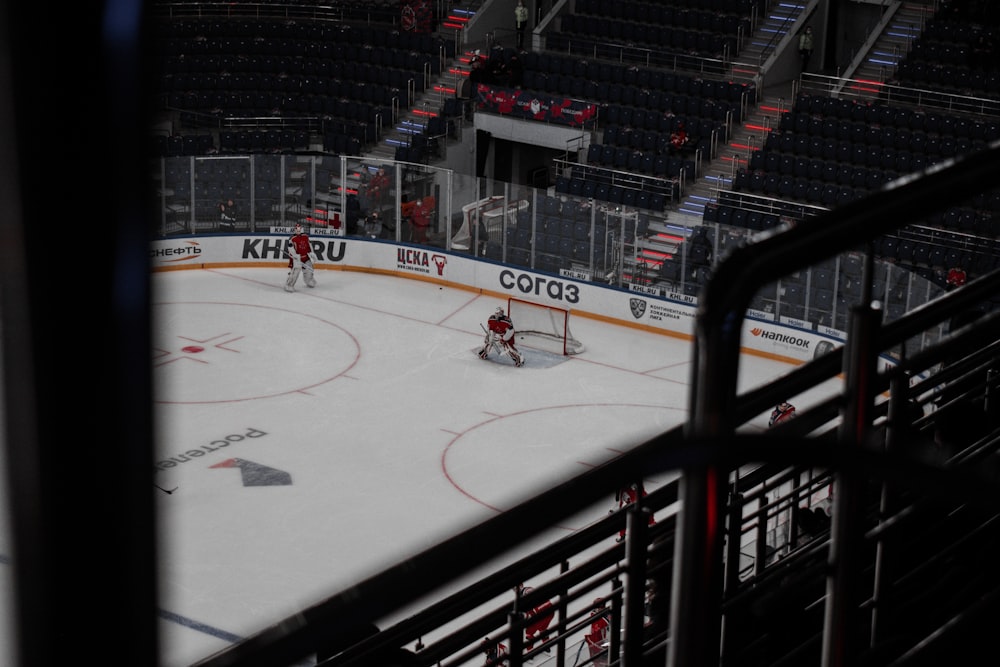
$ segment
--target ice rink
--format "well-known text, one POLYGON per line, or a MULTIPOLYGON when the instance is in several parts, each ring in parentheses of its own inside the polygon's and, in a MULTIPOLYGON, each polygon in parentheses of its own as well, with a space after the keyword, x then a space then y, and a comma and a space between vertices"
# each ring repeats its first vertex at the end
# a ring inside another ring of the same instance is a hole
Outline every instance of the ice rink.
MULTIPOLYGON (((474 354, 484 338, 480 326, 503 300, 411 279, 348 271, 317 271, 317 288, 285 293, 283 269, 237 268, 164 272, 153 275, 154 365, 158 470, 153 478, 160 516, 161 634, 164 667, 184 667, 508 507, 529 494, 600 463, 685 419, 692 342, 573 316, 570 329, 587 349, 578 356, 563 357, 525 348, 526 366, 517 369, 506 359, 482 361, 474 354)), ((739 392, 789 371, 785 363, 743 355, 739 392)), ((614 500, 553 531, 552 540, 606 514, 614 500)), ((763 430, 767 416, 762 414, 754 426, 763 430)), ((648 489, 668 480, 649 479, 648 489)))

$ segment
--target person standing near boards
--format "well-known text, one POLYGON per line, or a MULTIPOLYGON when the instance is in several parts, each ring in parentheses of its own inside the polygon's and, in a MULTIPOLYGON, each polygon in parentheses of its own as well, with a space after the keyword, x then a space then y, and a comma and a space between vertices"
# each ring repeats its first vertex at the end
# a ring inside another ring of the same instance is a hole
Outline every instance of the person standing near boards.
POLYGON ((805 30, 799 37, 799 51, 801 62, 801 71, 806 73, 814 48, 812 26, 806 26, 805 30))
POLYGON ((518 0, 514 11, 515 17, 516 41, 516 48, 520 51, 524 51, 524 39, 529 16, 527 7, 524 4, 523 0, 518 0))

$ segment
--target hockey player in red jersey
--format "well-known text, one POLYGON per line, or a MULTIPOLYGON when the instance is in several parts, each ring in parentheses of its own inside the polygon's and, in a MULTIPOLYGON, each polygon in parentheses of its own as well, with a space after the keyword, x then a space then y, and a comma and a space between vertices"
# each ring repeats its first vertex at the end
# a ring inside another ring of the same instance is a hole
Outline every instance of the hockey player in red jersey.
MULTIPOLYGON (((545 601, 526 611, 525 648, 528 652, 533 649, 535 640, 544 641, 544 634, 554 617, 551 601, 545 601)), ((515 588, 515 593, 519 599, 530 593, 533 589, 522 584, 518 584, 515 588)))
POLYGON ((514 342, 514 325, 510 317, 506 315, 502 307, 498 307, 495 312, 488 320, 486 330, 486 335, 482 349, 478 353, 480 358, 487 359, 491 349, 497 350, 498 354, 503 353, 508 355, 518 367, 523 366, 523 357, 517 349, 514 342))
POLYGON ((496 667, 507 664, 507 659, 508 651, 505 644, 498 642, 491 642, 488 638, 484 638, 483 642, 481 646, 485 654, 486 658, 484 663, 484 667, 496 667))
MULTIPOLYGON (((626 487, 618 491, 616 500, 619 502, 619 510, 626 508, 628 506, 638 502, 640 498, 646 497, 648 495, 642 483, 633 482, 626 487)), ((620 542, 624 540, 626 531, 621 529, 617 541, 620 542)), ((652 526, 656 524, 652 513, 649 518, 648 525, 652 526)))
POLYGON ((305 284, 311 288, 316 286, 314 275, 314 263, 317 257, 312 250, 308 236, 300 224, 296 224, 289 242, 290 246, 287 251, 289 255, 288 267, 289 271, 285 286, 285 292, 295 292, 294 288, 300 274, 303 274, 305 284))
POLYGON ((591 613, 591 624, 589 633, 584 635, 591 659, 591 664, 595 667, 606 667, 608 663, 608 647, 610 624, 607 610, 603 599, 599 598, 594 601, 595 606, 591 613))
POLYGON ((772 427, 778 424, 789 420, 795 416, 795 406, 787 402, 780 402, 772 412, 769 419, 769 427, 772 427))

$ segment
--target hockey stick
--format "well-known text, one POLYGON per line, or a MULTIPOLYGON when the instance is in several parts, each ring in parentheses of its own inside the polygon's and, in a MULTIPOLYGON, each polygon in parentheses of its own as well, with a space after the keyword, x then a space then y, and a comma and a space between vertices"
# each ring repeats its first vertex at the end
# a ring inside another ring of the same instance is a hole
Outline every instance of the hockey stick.
POLYGON ((171 494, 179 488, 180 487, 174 487, 173 489, 169 489, 169 490, 162 487, 155 483, 154 482, 154 486, 158 489, 164 492, 164 493, 171 494))
POLYGON ((494 337, 492 336, 490 331, 488 330, 480 322, 480 326, 484 333, 486 337, 486 341, 488 341, 492 349, 499 354, 500 352, 497 347, 497 343, 494 337))
POLYGON ((500 348, 499 343, 494 335, 488 330, 480 322, 480 327, 484 332, 489 343, 491 350, 495 352, 499 355, 504 354, 504 351, 500 348))
POLYGON ((499 355, 506 355, 517 365, 523 365, 523 357, 518 353, 513 352, 508 345, 501 346, 499 341, 495 335, 490 332, 480 323, 481 329, 483 329, 487 337, 490 341, 491 349, 499 355))

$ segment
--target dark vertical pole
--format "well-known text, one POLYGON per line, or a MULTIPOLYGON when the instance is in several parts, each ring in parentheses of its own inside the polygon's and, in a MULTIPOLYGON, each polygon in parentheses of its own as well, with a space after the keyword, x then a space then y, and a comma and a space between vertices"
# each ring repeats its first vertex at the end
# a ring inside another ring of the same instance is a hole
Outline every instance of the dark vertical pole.
MULTIPOLYGON (((857 663, 860 652, 860 573, 856 563, 860 551, 863 547, 863 530, 861 511, 865 478, 849 470, 842 470, 835 480, 823 642, 823 667, 846 667, 857 663)), ((838 441, 842 447, 860 447, 865 443, 871 428, 876 368, 876 339, 882 315, 880 310, 862 305, 852 309, 848 342, 844 357, 846 397, 838 441)))
POLYGON ((513 667, 520 667, 523 663, 524 642, 525 630, 524 632, 525 613, 520 610, 521 603, 519 594, 515 603, 515 609, 512 613, 508 615, 510 631, 510 641, 509 664, 513 667))
MULTIPOLYGON (((567 591, 563 590, 559 596, 559 602, 557 606, 557 631, 558 641, 556 649, 556 667, 564 667, 566 659, 566 641, 565 636, 567 625, 567 591)), ((570 562, 563 560, 560 565, 560 573, 564 574, 570 570, 570 562)))
MULTIPOLYGON (((742 531, 742 519, 743 513, 742 496, 739 492, 739 478, 738 471, 734 471, 733 480, 729 488, 729 497, 726 530, 726 557, 724 589, 729 590, 735 588, 739 580, 739 568, 742 531)), ((758 522, 766 525, 766 517, 762 517, 758 522)))
POLYGON ((671 631, 667 664, 678 667, 718 665, 721 634, 721 601, 723 576, 722 557, 724 532, 721 524, 725 511, 726 478, 721 469, 716 466, 686 469, 681 481, 682 512, 678 515, 678 535, 674 558, 671 617, 671 631))
MULTIPOLYGON (((611 598, 611 613, 609 617, 610 626, 608 654, 608 663, 611 664, 616 662, 621 655, 621 633, 623 610, 621 595, 616 592, 611 598)), ((613 591, 620 591, 622 587, 621 581, 615 578, 612 582, 613 591)))
MULTIPOLYGON (((908 375, 894 377, 890 383, 890 392, 888 410, 888 428, 886 434, 885 449, 887 453, 895 451, 903 444, 902 439, 910 432, 910 414, 908 408, 909 393, 908 386, 910 379, 908 375)), ((884 535, 879 537, 876 547, 874 575, 871 608, 870 646, 874 646, 879 640, 879 633, 883 629, 879 627, 880 617, 886 604, 883 582, 892 581, 894 550, 888 538, 884 535)), ((879 512, 880 520, 893 514, 899 504, 893 487, 889 482, 884 480, 882 485, 879 512)))
MULTIPOLYGON (((722 600, 725 573, 723 567, 726 501, 730 471, 726 466, 703 463, 693 463, 683 470, 679 483, 680 510, 677 519, 672 578, 670 617, 670 639, 667 655, 667 665, 673 667, 706 667, 719 664, 722 633, 722 600)), ((690 414, 685 427, 685 437, 691 439, 723 437, 733 432, 732 416, 736 400, 736 381, 738 376, 740 327, 746 304, 734 308, 729 303, 712 313, 702 303, 697 324, 691 377, 690 414)))
POLYGON ((153 449, 149 309, 149 203, 146 83, 156 79, 146 70, 149 44, 143 37, 143 4, 137 0, 68 4, 57 7, 38 3, 5 3, 3 21, 10 46, 10 79, 4 79, 4 99, 13 104, 17 166, 6 173, 21 191, 27 309, 23 320, 3 323, 30 336, 31 348, 18 351, 18 383, 3 392, 32 410, 10 435, 10 487, 12 495, 19 667, 44 667, 73 664, 110 628, 115 628, 115 645, 99 658, 103 664, 141 667, 158 665, 155 545, 155 488, 152 482, 153 449), (68 70, 85 92, 79 103, 63 104, 42 91, 65 82, 68 70), (66 310, 71 300, 83 300, 87 316, 80 318, 66 310), (100 253, 85 252, 86 238, 99 239, 100 253))
POLYGON ((624 651, 622 663, 624 667, 636 667, 642 664, 642 654, 647 565, 646 560, 650 511, 637 504, 643 502, 640 497, 627 514, 626 546, 627 558, 627 573, 625 603, 625 624, 624 651))

